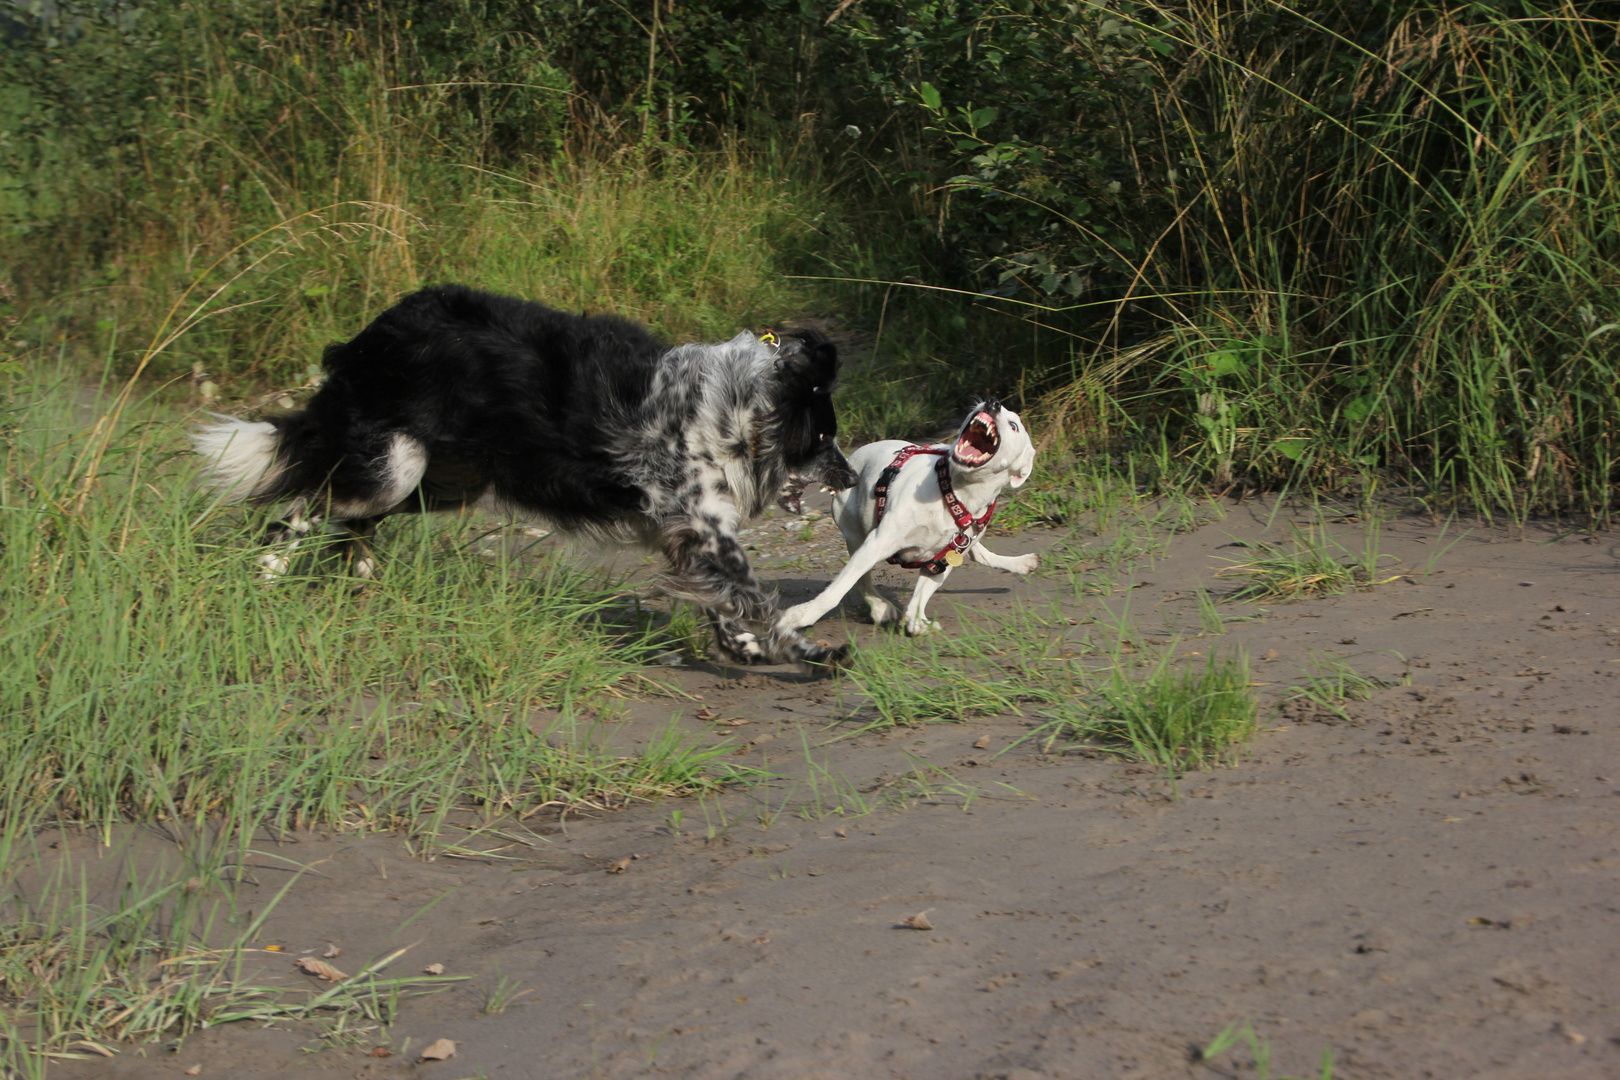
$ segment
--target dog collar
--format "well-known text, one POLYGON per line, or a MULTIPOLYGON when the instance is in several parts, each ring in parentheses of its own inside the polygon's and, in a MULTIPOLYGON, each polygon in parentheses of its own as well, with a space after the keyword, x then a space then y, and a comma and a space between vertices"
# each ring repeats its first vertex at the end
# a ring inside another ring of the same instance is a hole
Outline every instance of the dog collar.
POLYGON ((975 519, 956 495, 949 474, 949 449, 920 445, 912 445, 902 449, 890 465, 885 468, 874 488, 874 530, 881 521, 886 506, 889 484, 908 461, 920 454, 936 455, 938 459, 935 470, 944 503, 958 529, 957 535, 931 559, 902 561, 897 554, 886 560, 907 569, 918 569, 935 576, 945 573, 949 568, 962 564, 965 552, 987 527, 996 509, 996 501, 992 500, 981 516, 975 519))

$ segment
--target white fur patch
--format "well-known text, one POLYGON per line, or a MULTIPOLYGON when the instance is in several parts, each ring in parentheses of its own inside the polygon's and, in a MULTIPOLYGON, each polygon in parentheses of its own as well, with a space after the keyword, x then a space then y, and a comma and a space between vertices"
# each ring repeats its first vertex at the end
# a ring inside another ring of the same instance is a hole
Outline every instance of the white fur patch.
POLYGON ((399 504, 419 485, 428 466, 429 458, 427 448, 419 441, 403 433, 396 433, 390 445, 377 501, 381 505, 380 509, 389 509, 399 504))
POLYGON ((206 462, 202 483, 207 488, 222 492, 226 501, 240 501, 253 495, 269 477, 276 460, 277 432, 275 426, 266 422, 252 422, 230 417, 218 417, 218 422, 199 429, 190 435, 195 450, 206 462))

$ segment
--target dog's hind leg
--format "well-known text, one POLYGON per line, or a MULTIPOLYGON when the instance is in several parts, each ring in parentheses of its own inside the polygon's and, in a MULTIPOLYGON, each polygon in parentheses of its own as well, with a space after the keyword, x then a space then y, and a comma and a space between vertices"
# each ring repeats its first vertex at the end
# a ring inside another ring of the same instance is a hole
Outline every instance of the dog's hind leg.
POLYGON ((920 571, 915 589, 905 611, 904 628, 909 635, 918 636, 934 632, 940 629, 940 624, 926 617, 925 608, 929 600, 950 574, 951 569, 948 565, 943 571, 936 575, 924 570, 920 571))
POLYGON ((376 563, 369 541, 375 534, 381 516, 344 520, 341 524, 347 535, 346 542, 353 576, 364 581, 371 581, 375 575, 376 563))
MULTIPOLYGON (((880 627, 892 625, 900 621, 902 614, 902 609, 880 594, 876 586, 872 569, 861 575, 855 586, 857 593, 866 604, 873 624, 880 627)), ((846 538, 852 557, 858 545, 850 544, 846 538)))
POLYGON ((268 549, 256 559, 261 568, 260 579, 271 580, 284 576, 289 569, 298 543, 311 532, 317 521, 305 513, 306 500, 298 497, 288 506, 286 514, 268 527, 261 541, 268 549))
POLYGON ((429 464, 429 454, 422 442, 402 432, 395 432, 366 442, 355 456, 370 462, 359 476, 335 477, 329 508, 331 520, 344 531, 344 544, 353 575, 365 581, 372 580, 376 570, 376 561, 368 542, 375 534, 378 522, 396 510, 420 510, 421 496, 420 486, 429 464))
MULTIPOLYGON (((833 499, 833 516, 844 538, 849 556, 853 557, 864 543, 867 535, 866 522, 863 518, 861 500, 864 490, 858 487, 838 493, 833 499)), ((855 585, 856 592, 866 604, 874 625, 885 626, 899 622, 902 610, 879 593, 871 569, 860 576, 855 585)))
POLYGON ((865 602, 871 619, 876 626, 888 626, 899 622, 902 616, 902 609, 880 594, 877 589, 871 572, 862 575, 856 586, 858 593, 865 602))
POLYGON ((267 530, 263 542, 270 547, 258 560, 263 569, 260 577, 277 578, 288 572, 296 546, 326 520, 344 529, 357 576, 370 579, 376 567, 366 540, 374 533, 376 522, 413 496, 424 475, 429 458, 424 444, 400 431, 371 437, 350 447, 343 465, 334 471, 319 494, 307 492, 290 501, 286 515, 267 530))

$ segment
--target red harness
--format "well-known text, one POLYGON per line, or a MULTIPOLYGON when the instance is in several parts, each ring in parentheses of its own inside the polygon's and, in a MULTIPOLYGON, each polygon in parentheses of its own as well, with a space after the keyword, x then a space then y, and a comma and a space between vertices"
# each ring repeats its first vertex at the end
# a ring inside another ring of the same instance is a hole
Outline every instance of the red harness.
POLYGON ((903 562, 898 554, 888 557, 888 562, 909 569, 920 569, 931 575, 943 574, 954 565, 959 565, 965 552, 987 527, 996 508, 996 501, 992 501, 979 518, 975 519, 955 494, 949 475, 949 448, 914 445, 902 449, 891 464, 884 470, 874 488, 874 530, 880 522, 885 510, 890 482, 912 457, 922 454, 937 455, 939 459, 935 468, 943 500, 959 531, 956 537, 931 559, 903 562), (953 563, 949 558, 953 553, 957 556, 953 563))

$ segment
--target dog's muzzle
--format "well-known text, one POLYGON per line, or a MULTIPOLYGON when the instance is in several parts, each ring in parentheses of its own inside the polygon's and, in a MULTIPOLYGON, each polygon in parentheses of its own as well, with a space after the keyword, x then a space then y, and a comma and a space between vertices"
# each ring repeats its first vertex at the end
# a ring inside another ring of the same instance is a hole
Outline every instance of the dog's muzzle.
POLYGON ((810 484, 819 485, 824 491, 835 492, 852 488, 860 479, 833 439, 828 438, 816 456, 793 471, 779 490, 777 502, 787 512, 798 515, 802 510, 802 494, 810 484))
POLYGON ((859 477, 839 448, 834 440, 829 439, 826 448, 818 458, 821 467, 818 479, 823 486, 834 492, 850 489, 857 485, 859 477))
POLYGON ((980 405, 969 417, 952 446, 951 457, 960 467, 974 469, 987 464, 999 450, 1000 442, 997 419, 1003 407, 999 401, 992 399, 980 405))

